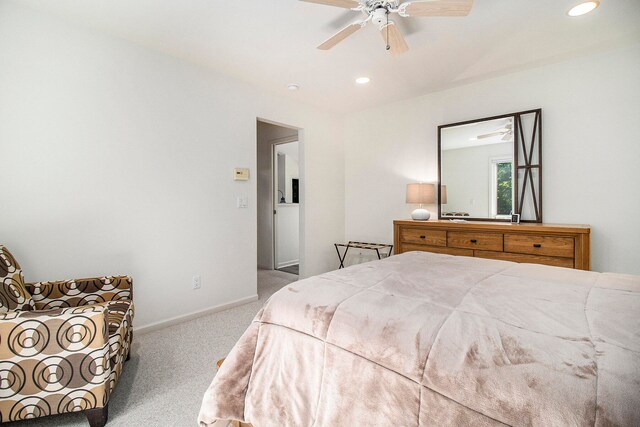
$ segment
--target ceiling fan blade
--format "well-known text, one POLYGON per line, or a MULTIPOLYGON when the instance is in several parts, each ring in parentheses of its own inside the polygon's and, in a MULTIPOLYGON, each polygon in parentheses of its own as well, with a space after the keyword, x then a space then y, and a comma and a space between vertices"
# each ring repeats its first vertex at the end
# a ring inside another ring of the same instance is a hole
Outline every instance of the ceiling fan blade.
POLYGON ((426 1, 409 1, 401 4, 398 9, 398 13, 403 17, 428 16, 465 16, 469 14, 473 5, 473 0, 428 0, 426 1))
POLYGON ((321 50, 328 50, 332 48, 340 42, 347 38, 349 36, 353 34, 365 25, 366 22, 357 22, 351 24, 340 31, 322 43, 317 48, 321 50))
POLYGON ((357 8, 361 5, 357 0, 299 0, 306 2, 326 5, 344 8, 350 9, 357 8))
POLYGON ((381 33, 385 41, 390 48, 390 52, 395 55, 399 55, 408 51, 408 46, 402 34, 398 28, 393 21, 389 21, 388 25, 382 26, 381 33))
POLYGON ((501 139, 501 141, 509 141, 513 139, 513 134, 511 132, 507 132, 501 139))
POLYGON ((477 136, 477 139, 482 139, 489 138, 497 136, 501 136, 505 134, 505 132, 499 131, 495 131, 497 132, 493 132, 477 136))

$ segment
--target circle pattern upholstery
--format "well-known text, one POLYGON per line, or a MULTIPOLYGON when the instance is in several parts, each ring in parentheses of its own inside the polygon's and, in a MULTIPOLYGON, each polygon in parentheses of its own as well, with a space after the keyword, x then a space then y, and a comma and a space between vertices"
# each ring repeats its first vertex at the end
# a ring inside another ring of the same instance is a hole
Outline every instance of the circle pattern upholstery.
POLYGON ((124 362, 129 353, 132 336, 133 305, 132 300, 132 279, 125 276, 113 276, 52 282, 25 283, 20 266, 13 256, 4 246, 0 245, 0 423, 27 419, 67 412, 83 411, 106 406, 120 376, 124 362))

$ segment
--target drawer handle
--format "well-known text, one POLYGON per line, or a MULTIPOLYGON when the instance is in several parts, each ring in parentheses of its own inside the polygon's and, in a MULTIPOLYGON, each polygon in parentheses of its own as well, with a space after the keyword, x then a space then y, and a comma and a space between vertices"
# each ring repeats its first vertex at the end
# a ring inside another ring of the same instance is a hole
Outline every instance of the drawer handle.
POLYGON ((420 238, 420 239, 424 239, 427 237, 425 235, 421 235, 420 238))
POLYGON ((470 242, 475 244, 476 242, 477 244, 477 240, 475 239, 471 239, 470 242))
POLYGON ((541 244, 537 243, 536 243, 532 245, 534 246, 533 247, 537 248, 541 248, 542 246, 541 244))

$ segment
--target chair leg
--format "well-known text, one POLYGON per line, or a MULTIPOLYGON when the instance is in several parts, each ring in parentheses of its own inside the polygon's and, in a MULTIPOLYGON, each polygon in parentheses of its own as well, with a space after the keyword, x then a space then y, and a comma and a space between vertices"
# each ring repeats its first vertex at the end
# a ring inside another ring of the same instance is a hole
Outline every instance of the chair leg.
POLYGON ((130 334, 129 339, 129 346, 127 355, 125 361, 129 361, 130 360, 131 352, 133 337, 133 331, 130 331, 129 334, 130 334))
POLYGON ((108 420, 108 404, 101 408, 97 408, 86 410, 85 413, 89 423, 90 427, 104 427, 108 420))

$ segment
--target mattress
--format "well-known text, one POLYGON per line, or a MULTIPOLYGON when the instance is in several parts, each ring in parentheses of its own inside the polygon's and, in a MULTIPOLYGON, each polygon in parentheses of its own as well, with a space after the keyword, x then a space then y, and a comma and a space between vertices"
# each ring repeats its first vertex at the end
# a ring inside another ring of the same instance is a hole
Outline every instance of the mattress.
POLYGON ((411 252, 305 279, 286 286, 268 300, 226 359, 205 394, 198 420, 201 426, 226 426, 226 420, 241 420, 260 426, 441 426, 445 425, 640 426, 640 277, 592 272, 537 265, 418 252, 411 252))

